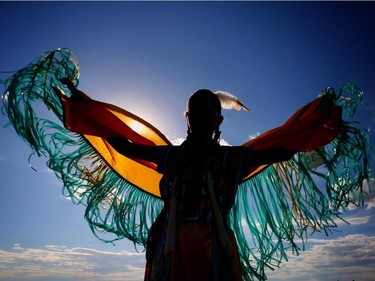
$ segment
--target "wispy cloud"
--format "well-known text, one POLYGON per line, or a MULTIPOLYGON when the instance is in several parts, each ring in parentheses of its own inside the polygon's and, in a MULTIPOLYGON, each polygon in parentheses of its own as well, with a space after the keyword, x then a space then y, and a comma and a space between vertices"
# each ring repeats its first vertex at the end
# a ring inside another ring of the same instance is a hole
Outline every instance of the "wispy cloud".
POLYGON ((260 134, 259 132, 254 133, 256 134, 250 135, 249 136, 249 140, 251 140, 256 138, 261 135, 260 134))
MULTIPOLYGON (((144 263, 144 254, 125 251, 110 252, 86 248, 74 248, 58 245, 46 245, 40 249, 31 248, 25 249, 19 244, 15 244, 12 250, 8 251, 0 250, 0 280, 105 280, 113 281, 122 280, 135 281, 143 279, 144 263)), ((371 280, 375 273, 375 236, 369 236, 362 234, 355 234, 333 239, 315 239, 309 240, 313 247, 297 256, 291 256, 289 262, 284 262, 279 269, 267 273, 270 280, 287 280, 291 281, 304 279, 305 281, 324 280, 353 280, 360 281, 371 280)))
POLYGON ((355 234, 329 240, 327 239, 313 240, 314 244, 310 249, 302 253, 298 256, 292 256, 288 262, 281 264, 280 268, 267 274, 270 280, 288 280, 290 281, 299 280, 303 277, 303 281, 326 280, 348 280, 363 281, 372 280, 375 275, 375 236, 369 236, 362 234, 355 234))
MULTIPOLYGON (((368 210, 375 208, 375 179, 372 179, 368 180, 364 180, 362 186, 361 190, 357 189, 359 190, 354 191, 351 195, 352 198, 356 198, 356 201, 361 201, 358 199, 363 198, 363 206, 368 210)), ((346 209, 350 211, 358 208, 358 206, 354 204, 349 204, 347 208, 346 209)))
MULTIPOLYGON (((267 274, 270 280, 277 281, 285 280, 292 281, 302 280, 309 281, 333 280, 366 281, 372 280, 375 275, 375 222, 374 209, 369 209, 365 204, 365 206, 345 212, 341 215, 349 224, 339 219, 335 220, 338 227, 333 229, 328 238, 324 232, 309 235, 305 245, 307 250, 301 251, 299 256, 295 256, 291 251, 287 251, 289 262, 283 262, 280 267, 275 269, 275 271, 268 270, 267 274), (336 238, 339 235, 343 237, 336 238)), ((294 239, 298 245, 302 245, 301 239, 294 239)), ((249 235, 249 230, 245 228, 246 234, 249 235)))
POLYGON ((174 145, 178 145, 182 144, 185 139, 184 137, 176 136, 178 135, 174 134, 171 136, 168 135, 166 136, 169 141, 174 145))
POLYGON ((375 208, 375 179, 370 179, 369 181, 365 181, 364 184, 364 189, 367 193, 365 197, 365 206, 366 206, 368 210, 374 208, 375 208))
POLYGON ((15 244, 11 251, 0 250, 0 280, 101 280, 106 280, 110 281, 125 280, 134 281, 143 280, 144 264, 145 266, 144 253, 139 253, 124 251, 113 252, 103 251, 87 248, 70 248, 65 246, 55 245, 45 245, 42 249, 29 248, 24 250, 20 244, 15 244))

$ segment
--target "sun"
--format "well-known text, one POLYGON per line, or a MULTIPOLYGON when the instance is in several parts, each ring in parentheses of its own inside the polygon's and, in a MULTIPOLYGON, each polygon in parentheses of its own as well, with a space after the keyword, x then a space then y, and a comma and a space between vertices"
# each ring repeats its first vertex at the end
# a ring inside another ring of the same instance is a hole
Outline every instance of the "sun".
POLYGON ((135 120, 131 120, 129 124, 129 127, 136 132, 142 135, 147 129, 148 128, 141 123, 135 120))

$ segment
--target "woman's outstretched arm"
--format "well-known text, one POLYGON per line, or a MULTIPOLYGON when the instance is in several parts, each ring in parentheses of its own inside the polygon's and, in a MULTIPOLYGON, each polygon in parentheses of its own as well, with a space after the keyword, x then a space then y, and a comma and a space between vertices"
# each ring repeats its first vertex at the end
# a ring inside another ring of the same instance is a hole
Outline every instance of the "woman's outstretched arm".
POLYGON ((291 159, 296 152, 284 149, 274 148, 275 149, 257 150, 253 150, 250 154, 252 159, 248 159, 250 165, 257 166, 268 164, 271 164, 284 161, 291 159))
POLYGON ((168 146, 155 146, 141 145, 133 143, 127 139, 122 137, 111 137, 106 139, 111 146, 118 152, 128 157, 136 158, 148 161, 153 163, 158 164, 165 155, 168 148, 168 146))
POLYGON ((284 161, 290 160, 296 152, 284 149, 276 148, 261 150, 254 150, 250 148, 245 148, 242 158, 241 165, 241 169, 240 175, 242 179, 248 176, 250 171, 256 168, 264 165, 268 165, 284 161))

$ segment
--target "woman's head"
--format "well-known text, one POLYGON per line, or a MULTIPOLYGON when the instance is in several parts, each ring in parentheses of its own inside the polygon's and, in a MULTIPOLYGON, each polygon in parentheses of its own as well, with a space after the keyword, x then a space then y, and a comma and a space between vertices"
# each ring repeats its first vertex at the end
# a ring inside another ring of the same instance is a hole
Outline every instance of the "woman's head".
POLYGON ((186 116, 188 123, 188 133, 194 137, 200 138, 205 140, 218 139, 220 133, 219 130, 219 125, 223 122, 223 117, 221 114, 221 104, 219 99, 216 94, 215 94, 209 90, 203 89, 194 93, 190 98, 188 102, 186 116))

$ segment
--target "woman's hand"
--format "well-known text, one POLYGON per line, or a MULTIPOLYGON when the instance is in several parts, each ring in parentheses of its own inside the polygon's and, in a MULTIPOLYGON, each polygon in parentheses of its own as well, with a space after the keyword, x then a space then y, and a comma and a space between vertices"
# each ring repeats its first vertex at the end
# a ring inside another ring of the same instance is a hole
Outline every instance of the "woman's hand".
MULTIPOLYGON (((67 78, 63 78, 63 79, 59 80, 68 87, 67 88, 71 91, 71 95, 70 97, 71 101, 75 101, 77 102, 90 99, 86 94, 78 89, 77 88, 73 83, 72 81, 67 78)), ((56 92, 55 93, 59 95, 63 94, 63 91, 57 87, 53 86, 52 85, 52 89, 56 92)))

